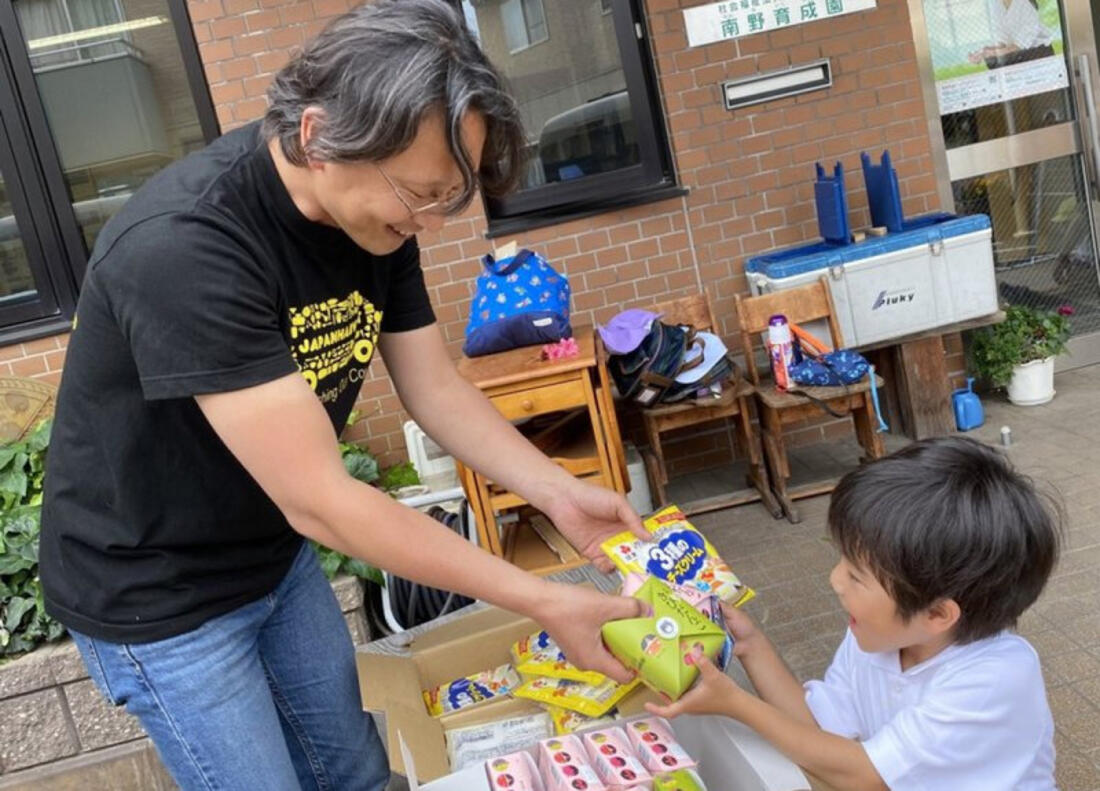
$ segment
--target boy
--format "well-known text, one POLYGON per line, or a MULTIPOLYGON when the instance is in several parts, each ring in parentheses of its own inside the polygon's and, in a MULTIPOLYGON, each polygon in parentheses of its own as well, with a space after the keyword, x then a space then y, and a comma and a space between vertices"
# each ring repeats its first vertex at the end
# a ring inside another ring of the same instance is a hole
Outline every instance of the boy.
POLYGON ((849 628, 824 679, 801 686, 783 663, 772 644, 744 613, 729 608, 725 614, 740 658, 760 697, 750 695, 703 658, 699 683, 678 702, 650 710, 668 717, 688 712, 722 714, 746 722, 801 766, 842 791, 865 789, 948 789, 952 791, 1053 790, 1053 725, 1036 652, 1024 639, 1008 631, 1039 595, 1058 557, 1061 530, 1055 507, 1047 507, 1028 479, 1017 473, 1000 453, 972 440, 952 436, 919 442, 846 475, 833 494, 828 516, 829 532, 842 555, 829 580, 849 618, 849 628))

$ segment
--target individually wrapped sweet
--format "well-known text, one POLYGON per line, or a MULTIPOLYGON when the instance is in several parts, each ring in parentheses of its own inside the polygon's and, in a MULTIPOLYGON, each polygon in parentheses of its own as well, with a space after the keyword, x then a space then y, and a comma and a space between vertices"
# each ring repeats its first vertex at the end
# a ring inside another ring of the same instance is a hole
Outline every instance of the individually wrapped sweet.
MULTIPOLYGON (((669 588, 723 630, 726 636, 722 649, 714 659, 714 663, 723 671, 727 669, 733 656, 734 639, 727 629, 721 607, 720 601, 716 595, 704 593, 695 588, 669 583, 669 588)), ((633 596, 644 584, 648 577, 632 573, 624 576, 621 593, 624 596, 633 596)))
POLYGON ((603 542, 601 547, 624 576, 631 573, 657 577, 666 582, 693 588, 703 593, 716 595, 723 601, 736 605, 742 604, 753 597, 754 592, 742 583, 709 542, 687 519, 677 506, 668 506, 644 520, 645 529, 654 536, 651 542, 642 541, 627 530, 603 542))
POLYGON ((691 687, 700 672, 693 657, 704 656, 713 661, 718 658, 726 644, 728 637, 724 630, 681 598, 667 584, 651 576, 633 596, 649 605, 650 615, 606 622, 601 628, 601 635, 609 651, 625 665, 635 670, 646 685, 676 701, 691 687))
POLYGON ((584 748, 578 737, 574 735, 555 736, 539 743, 539 766, 547 786, 547 791, 610 791, 600 778, 589 762, 584 748))
POLYGON ((623 790, 634 789, 650 791, 653 778, 649 771, 644 767, 631 746, 625 732, 620 727, 610 728, 585 732, 581 737, 589 758, 601 780, 610 787, 623 790))
POLYGON ((449 729, 444 734, 451 770, 456 772, 466 767, 483 762, 490 758, 517 751, 553 735, 551 716, 547 711, 464 727, 449 729))
POLYGON ((516 670, 525 681, 537 676, 542 676, 572 680, 595 686, 605 682, 607 677, 595 671, 584 671, 571 664, 557 645, 545 631, 541 631, 520 640, 512 646, 511 652, 516 670))
POLYGON ((527 751, 519 751, 510 754, 486 760, 485 767, 490 789, 510 791, 546 791, 535 761, 527 751))
POLYGON ((707 788, 697 773, 692 769, 681 769, 670 773, 660 774, 656 776, 653 788, 654 791, 707 791, 707 788))
POLYGON ((513 696, 569 709, 590 717, 598 717, 604 715, 641 683, 638 678, 624 686, 608 678, 603 684, 593 686, 570 680, 538 677, 523 683, 512 691, 513 696))
POLYGON ((609 726, 613 724, 618 716, 618 708, 612 708, 602 716, 596 717, 590 717, 569 709, 554 705, 548 704, 546 708, 553 724, 554 734, 560 735, 594 727, 609 726))
POLYGON ((698 764, 675 739, 671 726, 661 717, 651 717, 630 721, 625 727, 630 743, 646 768, 655 773, 666 773, 681 769, 693 768, 698 764))
POLYGON ((511 693, 522 681, 510 664, 505 664, 495 669, 473 674, 439 686, 432 690, 425 690, 422 694, 429 713, 434 717, 484 702, 511 693))

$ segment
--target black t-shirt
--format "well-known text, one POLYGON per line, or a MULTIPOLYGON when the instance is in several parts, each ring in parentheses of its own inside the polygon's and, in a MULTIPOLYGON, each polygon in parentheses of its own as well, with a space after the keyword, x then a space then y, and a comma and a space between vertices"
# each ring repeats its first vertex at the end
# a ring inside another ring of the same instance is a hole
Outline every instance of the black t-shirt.
POLYGON ((116 642, 145 642, 176 635, 270 592, 284 576, 303 540, 218 438, 192 396, 250 387, 299 370, 321 399, 338 433, 346 423, 381 331, 398 333, 434 322, 414 239, 384 258, 366 253, 340 230, 309 221, 297 209, 279 177, 256 123, 228 134, 152 177, 99 233, 81 293, 62 378, 46 471, 40 561, 47 611, 77 631, 116 642))

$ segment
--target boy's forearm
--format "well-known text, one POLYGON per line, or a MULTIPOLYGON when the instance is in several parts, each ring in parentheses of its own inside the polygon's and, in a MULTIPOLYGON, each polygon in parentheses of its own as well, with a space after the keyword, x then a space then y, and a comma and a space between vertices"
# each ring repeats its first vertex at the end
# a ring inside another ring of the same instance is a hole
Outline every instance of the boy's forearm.
POLYGON ((751 642, 739 657, 760 698, 796 720, 816 726, 816 721, 805 701, 805 693, 801 684, 790 671, 769 639, 761 631, 751 637, 751 642))
POLYGON ((752 728, 798 765, 836 788, 848 791, 888 791, 860 743, 823 731, 815 724, 807 723, 752 695, 746 693, 738 696, 731 703, 730 715, 752 728))

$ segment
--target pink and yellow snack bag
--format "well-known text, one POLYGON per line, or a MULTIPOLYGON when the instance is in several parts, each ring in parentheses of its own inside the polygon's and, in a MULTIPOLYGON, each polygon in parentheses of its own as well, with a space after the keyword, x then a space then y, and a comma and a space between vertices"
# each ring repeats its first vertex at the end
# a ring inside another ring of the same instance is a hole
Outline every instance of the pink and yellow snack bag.
POLYGON ((592 764, 603 782, 613 789, 648 791, 652 788, 653 777, 643 765, 630 745, 626 734, 621 728, 614 727, 601 730, 587 732, 582 735, 582 740, 592 764))
POLYGON ((573 735, 564 735, 539 742, 539 767, 546 782, 548 791, 610 791, 588 761, 586 753, 580 739, 573 735))
POLYGON ((545 791, 535 760, 525 750, 510 754, 487 760, 485 766, 490 789, 509 791, 545 791))
POLYGON ((676 741, 671 728, 667 721, 659 716, 631 721, 625 726, 631 744, 645 767, 654 773, 667 773, 675 770, 691 768, 698 765, 680 744, 676 741))

